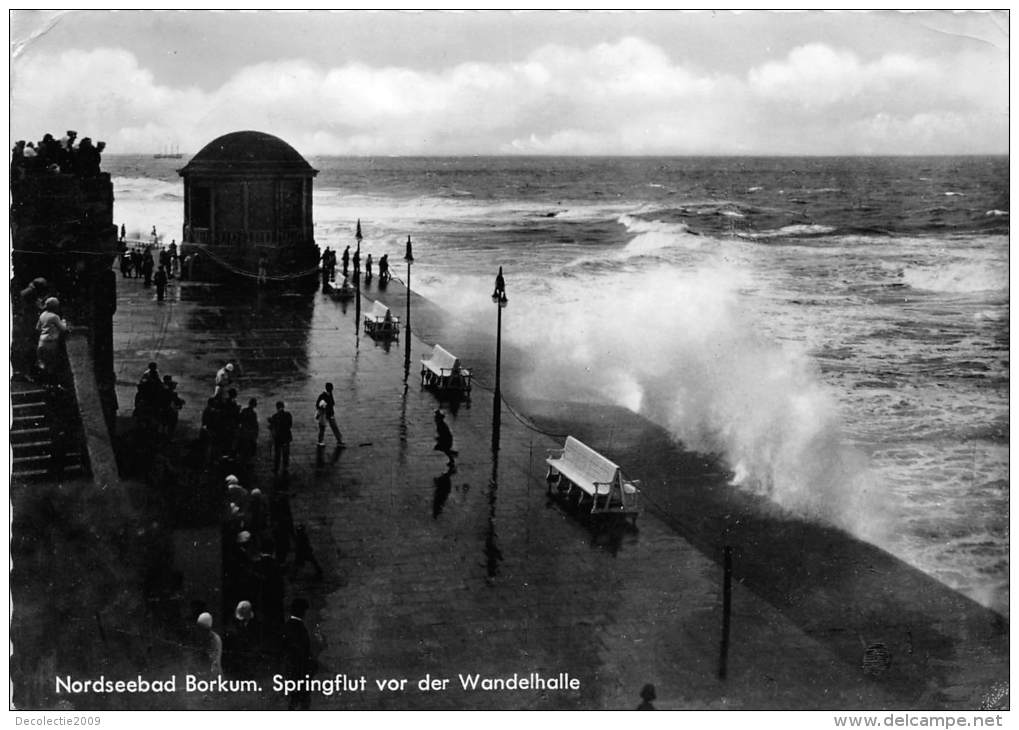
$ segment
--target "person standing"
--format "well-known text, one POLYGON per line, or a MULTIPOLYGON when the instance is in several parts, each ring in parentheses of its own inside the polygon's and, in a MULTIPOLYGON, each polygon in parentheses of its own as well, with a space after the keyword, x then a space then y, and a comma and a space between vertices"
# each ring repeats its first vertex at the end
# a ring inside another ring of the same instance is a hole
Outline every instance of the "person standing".
POLYGON ((179 418, 179 413, 185 404, 184 400, 180 398, 176 391, 177 385, 170 374, 163 377, 163 386, 166 390, 166 407, 163 414, 165 431, 168 438, 172 438, 175 432, 179 418))
POLYGON ((154 278, 154 282, 156 287, 157 301, 161 302, 164 301, 166 289, 168 282, 168 277, 165 268, 161 265, 156 272, 154 278))
POLYGON ((325 428, 328 423, 336 439, 338 445, 344 445, 341 434, 335 420, 335 400, 333 394, 333 387, 332 383, 325 383, 325 390, 321 393, 316 401, 316 416, 318 423, 318 446, 325 446, 324 440, 325 428))
POLYGON ((11 340, 11 353, 16 371, 25 379, 31 379, 31 373, 36 368, 38 339, 35 333, 40 314, 44 307, 48 283, 42 277, 31 280, 30 284, 19 292, 18 310, 15 316, 11 340))
POLYGON ((257 399, 251 397, 246 408, 241 410, 238 419, 238 457, 242 465, 247 466, 253 459, 256 453, 259 427, 257 414, 255 410, 257 406, 257 399))
POLYGON ((232 363, 227 363, 216 373, 215 380, 214 397, 222 399, 233 380, 234 366, 232 363))
POLYGON ((222 433, 221 452, 234 457, 236 451, 236 444, 241 408, 237 400, 238 394, 236 389, 231 387, 227 391, 226 400, 221 403, 222 413, 222 433))
MULTIPOLYGON (((315 661, 311 654, 311 644, 310 635, 303 620, 309 606, 306 599, 299 597, 292 601, 289 615, 283 627, 283 670, 284 678, 290 680, 305 680, 315 672, 315 661)), ((310 693, 307 689, 290 693, 288 709, 310 709, 310 693)))
POLYGON ((142 255, 141 272, 144 279, 143 286, 147 288, 151 285, 154 266, 151 249, 147 247, 142 255))
POLYGON ((198 617, 196 622, 199 632, 199 644, 198 649, 200 661, 199 666, 211 677, 217 677, 222 675, 222 641, 219 635, 212 630, 213 620, 211 614, 203 611, 198 617))
POLYGON ((453 448, 453 436, 448 426, 445 421, 445 417, 441 410, 436 410, 434 416, 437 432, 436 443, 433 449, 444 453, 448 459, 447 465, 451 468, 455 467, 454 457, 458 454, 453 448))
POLYGON ((288 472, 290 447, 292 440, 292 430, 293 422, 292 415, 285 410, 285 403, 277 400, 276 411, 268 420, 270 433, 272 438, 274 450, 274 461, 273 474, 279 473, 281 464, 284 473, 288 472))
POLYGON ((224 661, 227 673, 232 676, 247 679, 254 679, 262 668, 262 638, 263 630, 259 618, 255 615, 251 602, 247 600, 240 600, 235 609, 232 625, 224 637, 224 661))
POLYGON ((58 369, 61 362, 61 346, 64 335, 70 330, 67 324, 58 314, 60 304, 58 298, 50 297, 45 300, 44 310, 39 316, 36 326, 36 330, 39 334, 37 350, 37 364, 39 369, 46 376, 53 377, 58 369))
POLYGON ((330 282, 330 269, 329 267, 330 249, 328 245, 320 258, 321 262, 320 273, 321 273, 322 289, 324 293, 330 282))
POLYGON ((342 257, 343 274, 345 278, 348 276, 349 264, 350 256, 349 245, 344 250, 342 257))
POLYGON ((366 282, 370 282, 372 278, 372 256, 369 252, 368 256, 367 254, 365 270, 366 276, 366 282))

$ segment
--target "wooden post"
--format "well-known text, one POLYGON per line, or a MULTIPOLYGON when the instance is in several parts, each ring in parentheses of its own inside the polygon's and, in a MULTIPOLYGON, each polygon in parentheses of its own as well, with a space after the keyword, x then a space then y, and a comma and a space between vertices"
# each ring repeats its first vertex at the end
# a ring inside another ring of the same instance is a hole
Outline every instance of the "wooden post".
POLYGON ((731 598, 732 562, 732 548, 726 544, 724 548, 723 573, 723 616, 718 675, 720 679, 725 680, 727 675, 727 657, 729 645, 730 631, 731 598))

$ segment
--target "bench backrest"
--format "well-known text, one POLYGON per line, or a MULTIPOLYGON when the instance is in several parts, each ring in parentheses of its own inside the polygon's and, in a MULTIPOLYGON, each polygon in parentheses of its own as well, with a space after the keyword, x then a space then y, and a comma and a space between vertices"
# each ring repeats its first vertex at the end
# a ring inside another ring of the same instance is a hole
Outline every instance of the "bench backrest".
POLYGON ((429 360, 430 365, 438 369, 447 369, 452 370, 459 367, 459 359, 447 351, 440 345, 436 344, 429 360))
POLYGON ((613 482, 619 473, 619 467, 608 459, 573 437, 569 435, 566 440, 562 458, 569 463, 579 469, 590 478, 592 482, 605 483, 613 482))
POLYGON ((390 310, 388 306, 381 302, 376 300, 377 301, 373 301, 371 313, 366 315, 366 316, 379 321, 384 320, 385 316, 390 310))

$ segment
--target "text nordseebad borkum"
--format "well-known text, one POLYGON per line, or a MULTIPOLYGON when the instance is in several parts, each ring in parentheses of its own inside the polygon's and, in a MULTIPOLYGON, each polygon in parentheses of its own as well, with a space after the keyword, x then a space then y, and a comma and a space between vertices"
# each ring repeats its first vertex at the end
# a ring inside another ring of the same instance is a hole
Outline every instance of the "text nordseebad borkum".
MULTIPOLYGON (((417 678, 397 677, 375 678, 370 680, 363 675, 338 674, 328 677, 314 678, 307 674, 303 679, 286 678, 278 674, 271 678, 268 689, 286 695, 298 692, 315 692, 326 696, 347 692, 353 693, 373 691, 388 693, 412 692, 440 692, 458 689, 464 691, 578 691, 581 685, 580 680, 565 672, 547 675, 536 672, 503 676, 458 673, 455 678, 429 675, 417 678)), ((206 678, 186 673, 181 679, 174 675, 161 679, 147 679, 140 676, 130 679, 113 679, 103 676, 87 679, 77 679, 67 675, 56 678, 56 694, 131 694, 188 692, 217 693, 263 692, 263 683, 255 680, 239 680, 220 677, 206 678)))

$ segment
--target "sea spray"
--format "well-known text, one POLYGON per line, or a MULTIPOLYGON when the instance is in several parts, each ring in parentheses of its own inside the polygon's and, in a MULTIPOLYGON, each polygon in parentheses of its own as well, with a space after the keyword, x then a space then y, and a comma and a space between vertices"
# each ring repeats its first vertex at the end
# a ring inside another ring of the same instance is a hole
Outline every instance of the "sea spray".
MULTIPOLYGON (((595 283, 566 276, 507 278, 512 310, 503 315, 504 338, 535 356, 527 364, 527 392, 537 398, 610 403, 626 407, 667 428, 686 449, 724 455, 738 487, 768 497, 793 513, 830 522, 868 537, 881 530, 882 498, 870 488, 866 458, 844 440, 838 406, 805 353, 791 346, 779 344, 762 336, 740 293, 753 279, 750 271, 717 257, 714 263, 691 271, 674 267, 641 273, 603 273, 595 283)), ((490 326, 484 280, 467 277, 441 283, 467 293, 453 305, 457 317, 485 330, 490 326)), ((426 278, 423 283, 427 290, 433 283, 426 278)))

